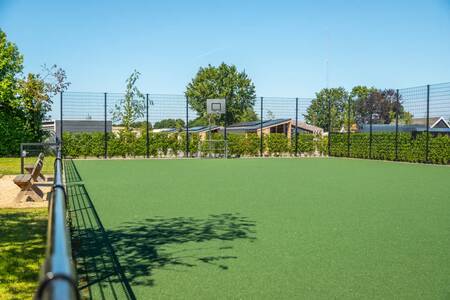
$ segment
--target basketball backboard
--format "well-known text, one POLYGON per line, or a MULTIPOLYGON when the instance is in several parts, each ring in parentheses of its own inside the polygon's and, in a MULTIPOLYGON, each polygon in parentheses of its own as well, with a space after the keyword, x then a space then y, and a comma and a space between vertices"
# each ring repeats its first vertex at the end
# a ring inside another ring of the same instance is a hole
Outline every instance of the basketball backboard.
POLYGON ((226 110, 226 103, 225 99, 207 99, 207 113, 210 114, 225 114, 226 110))

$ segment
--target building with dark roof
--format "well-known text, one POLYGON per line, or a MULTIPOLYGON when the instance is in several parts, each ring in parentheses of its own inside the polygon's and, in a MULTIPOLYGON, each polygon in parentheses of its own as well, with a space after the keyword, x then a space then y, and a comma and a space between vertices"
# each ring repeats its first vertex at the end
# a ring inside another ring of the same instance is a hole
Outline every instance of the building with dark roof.
POLYGON ((295 134, 295 129, 297 129, 297 132, 300 134, 304 133, 307 134, 311 134, 322 135, 324 134, 324 130, 322 128, 312 125, 308 124, 304 122, 298 121, 296 127, 295 121, 293 121, 292 124, 293 130, 293 134, 295 134))
MULTIPOLYGON (((426 118, 415 118, 411 120, 411 124, 398 124, 398 132, 423 132, 427 130, 426 125, 426 118)), ((434 133, 441 133, 450 134, 450 124, 442 117, 430 117, 429 122, 429 132, 434 133)), ((372 132, 396 132, 396 124, 372 124, 372 132)), ((370 132, 370 124, 365 124, 360 127, 360 132, 370 132)))
POLYGON ((242 134, 253 133, 261 134, 261 128, 264 135, 269 135, 272 133, 284 133, 289 139, 291 136, 292 126, 291 119, 276 119, 272 120, 263 120, 261 125, 261 121, 257 121, 245 122, 234 124, 227 126, 227 132, 232 133, 242 134))
MULTIPOLYGON (((430 117, 429 120, 429 124, 430 128, 450 128, 450 124, 449 123, 445 118, 441 116, 442 117, 430 117)), ((426 126, 427 122, 427 118, 412 118, 411 121, 411 125, 426 126)))

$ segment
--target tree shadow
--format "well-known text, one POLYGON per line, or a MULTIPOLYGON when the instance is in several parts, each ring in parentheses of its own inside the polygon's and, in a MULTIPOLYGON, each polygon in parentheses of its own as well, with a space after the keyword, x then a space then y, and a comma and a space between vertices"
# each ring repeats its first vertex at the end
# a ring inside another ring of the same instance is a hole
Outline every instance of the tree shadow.
POLYGON ((211 215, 204 219, 187 217, 166 218, 162 217, 150 218, 139 221, 125 223, 122 227, 107 232, 109 239, 114 246, 131 283, 135 285, 153 285, 154 283, 151 277, 153 270, 159 268, 169 268, 173 266, 195 267, 201 264, 208 264, 216 266, 222 270, 230 268, 226 265, 226 260, 237 259, 234 255, 223 255, 224 251, 230 251, 234 248, 228 244, 224 247, 208 248, 203 247, 199 248, 192 247, 192 243, 201 243, 215 240, 222 241, 231 241, 239 239, 254 240, 254 232, 255 223, 237 214, 225 213, 216 215, 211 215), (190 244, 185 249, 173 252, 166 250, 167 246, 178 244, 186 244, 190 244), (212 253, 212 255, 204 256, 205 252, 212 253), (217 251, 221 254, 214 255, 217 251))
POLYGON ((94 299, 135 299, 130 283, 134 285, 144 285, 151 286, 155 284, 152 274, 155 269, 162 268, 169 269, 174 266, 192 268, 204 263, 226 271, 229 267, 225 262, 237 259, 234 255, 228 253, 234 248, 228 243, 224 243, 220 246, 206 248, 205 244, 201 244, 197 247, 194 243, 201 243, 211 241, 218 241, 231 242, 238 239, 251 241, 255 239, 254 222, 238 214, 227 213, 214 215, 210 215, 206 218, 178 217, 167 218, 163 217, 156 217, 125 223, 120 227, 106 231, 103 226, 94 206, 73 162, 65 165, 66 176, 70 176, 72 181, 66 186, 73 249, 79 280, 79 288, 84 298, 94 299), (178 244, 186 245, 185 249, 169 252, 166 248, 178 244))

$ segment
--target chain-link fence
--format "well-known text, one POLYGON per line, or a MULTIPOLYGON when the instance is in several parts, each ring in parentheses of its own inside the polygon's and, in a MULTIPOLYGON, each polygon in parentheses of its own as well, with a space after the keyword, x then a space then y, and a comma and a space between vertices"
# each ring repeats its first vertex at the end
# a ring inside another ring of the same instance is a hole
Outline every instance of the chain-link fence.
POLYGON ((118 157, 208 157, 293 156, 331 156, 448 164, 450 159, 450 83, 446 83, 394 90, 376 91, 363 99, 349 95, 337 102, 331 99, 324 103, 319 118, 324 120, 322 128, 305 121, 307 110, 315 100, 311 98, 258 97, 254 99, 252 108, 238 117, 226 115, 224 119, 206 117, 204 112, 194 110, 189 100, 184 95, 168 95, 146 94, 129 99, 124 93, 90 93, 68 92, 61 94, 61 118, 54 123, 56 136, 62 139, 64 154, 71 157, 97 157, 101 158, 118 157))

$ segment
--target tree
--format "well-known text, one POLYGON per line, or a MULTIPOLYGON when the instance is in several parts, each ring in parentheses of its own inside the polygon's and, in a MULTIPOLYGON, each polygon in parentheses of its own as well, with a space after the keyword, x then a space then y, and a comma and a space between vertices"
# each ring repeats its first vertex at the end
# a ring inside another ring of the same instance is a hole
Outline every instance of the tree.
POLYGON ((154 123, 154 128, 158 129, 163 128, 174 128, 181 129, 185 127, 185 123, 184 120, 180 119, 164 119, 154 123))
POLYGON ((15 44, 7 40, 6 34, 0 28, 0 105, 3 111, 14 109, 21 105, 16 95, 17 95, 19 76, 23 69, 23 57, 15 44))
POLYGON ((144 96, 136 86, 136 81, 139 79, 140 73, 136 69, 129 77, 126 82, 126 90, 124 98, 120 99, 119 104, 116 104, 112 112, 113 114, 113 122, 119 122, 123 125, 126 132, 131 132, 133 124, 136 123, 136 120, 144 116, 145 107, 144 100, 144 96))
POLYGON ((391 124, 395 119, 396 112, 399 114, 399 119, 404 119, 405 123, 409 122, 412 115, 405 111, 400 98, 397 104, 397 96, 396 91, 392 89, 378 90, 371 88, 367 93, 358 98, 355 102, 355 114, 356 122, 360 125, 369 123, 371 119, 373 124, 391 124))
POLYGON ((345 117, 345 107, 348 96, 348 92, 342 87, 337 88, 326 88, 316 93, 316 97, 312 100, 310 105, 307 109, 307 112, 304 116, 307 123, 317 126, 326 130, 328 130, 330 120, 329 111, 331 112, 331 122, 332 130, 339 130, 344 123, 345 117))
POLYGON ((224 124, 226 118, 228 124, 238 122, 256 120, 256 115, 253 110, 256 95, 255 91, 255 87, 252 81, 244 71, 239 72, 235 66, 223 63, 217 67, 209 65, 204 68, 200 68, 197 74, 187 86, 185 94, 188 98, 189 104, 199 115, 200 121, 194 122, 197 124, 203 123, 208 124, 206 108, 206 100, 216 98, 226 98, 226 115, 214 116, 215 121, 224 124))
POLYGON ((25 76, 22 75, 23 65, 23 57, 14 43, 8 41, 5 33, 0 30, 0 145, 0 154, 10 154, 18 152, 18 146, 20 142, 40 142, 45 136, 45 132, 42 128, 42 121, 50 110, 52 105, 51 96, 66 89, 70 84, 67 80, 64 70, 55 65, 50 68, 43 67, 43 74, 36 74, 30 73, 25 76))
POLYGON ((52 101, 52 97, 63 91, 67 90, 70 84, 67 80, 66 72, 55 64, 50 69, 45 65, 42 67, 43 75, 30 73, 24 78, 19 80, 19 91, 22 109, 24 113, 28 128, 36 138, 43 137, 47 132, 42 129, 42 122, 46 117, 47 113, 51 110, 52 101))
POLYGON ((274 120, 275 118, 275 117, 274 113, 270 110, 268 110, 267 113, 266 118, 269 120, 274 120))
POLYGON ((348 103, 346 109, 350 109, 350 118, 348 121, 348 114, 347 112, 347 117, 345 121, 347 125, 348 123, 346 122, 350 122, 350 124, 361 124, 361 119, 362 117, 360 111, 357 111, 356 107, 359 107, 361 104, 366 102, 368 98, 371 93, 376 91, 376 89, 377 88, 358 85, 358 86, 353 87, 353 88, 350 94, 350 107, 348 107, 348 103))

